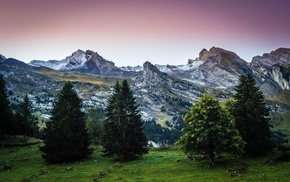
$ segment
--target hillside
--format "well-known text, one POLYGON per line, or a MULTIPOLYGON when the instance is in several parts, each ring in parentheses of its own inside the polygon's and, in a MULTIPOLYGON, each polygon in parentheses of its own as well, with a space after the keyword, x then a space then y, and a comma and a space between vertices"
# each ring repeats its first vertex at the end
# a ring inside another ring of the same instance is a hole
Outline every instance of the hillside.
MULTIPOLYGON (((290 59, 290 48, 280 48, 269 53, 254 57, 251 63, 246 62, 233 52, 217 47, 213 47, 208 50, 204 49, 200 52, 199 57, 195 59, 189 59, 187 64, 177 65, 156 65, 146 61, 142 66, 132 67, 123 67, 119 68, 111 61, 104 58, 96 52, 88 50, 86 51, 78 50, 73 53, 62 60, 40 61, 32 61, 29 65, 21 61, 11 58, 0 57, 0 74, 3 74, 6 80, 10 98, 12 102, 27 94, 33 102, 34 110, 40 121, 49 118, 53 102, 56 94, 60 89, 65 81, 71 81, 80 97, 83 99, 83 109, 87 112, 91 109, 104 109, 108 99, 112 92, 112 86, 118 81, 127 79, 133 90, 138 103, 140 111, 144 120, 155 120, 164 127, 171 129, 179 129, 183 122, 183 117, 188 111, 191 105, 196 102, 198 98, 204 94, 209 94, 222 101, 231 97, 234 92, 233 88, 238 84, 238 79, 240 75, 249 72, 253 74, 258 85, 266 97, 267 103, 273 114, 272 118, 273 125, 278 128, 284 126, 288 126, 288 115, 287 113, 290 109, 290 97, 288 72, 290 59), (282 121, 275 119, 282 118, 282 121)), ((283 130, 290 134, 290 129, 284 127, 283 130)))
POLYGON ((22 147, 0 148, 0 162, 1 166, 0 175, 0 181, 37 181, 41 182, 50 181, 129 181, 157 181, 155 182, 166 181, 218 181, 222 182, 227 181, 287 181, 290 176, 289 171, 290 163, 271 163, 267 162, 270 157, 260 158, 238 158, 234 156, 228 156, 224 159, 220 159, 220 163, 218 166, 211 168, 206 167, 204 162, 191 161, 182 153, 178 150, 174 149, 151 149, 148 154, 139 160, 122 163, 109 158, 105 158, 101 156, 100 148, 96 148, 93 154, 89 159, 73 163, 55 164, 48 164, 42 159, 37 145, 31 145, 22 147), (230 170, 237 170, 237 173, 228 172, 230 170))

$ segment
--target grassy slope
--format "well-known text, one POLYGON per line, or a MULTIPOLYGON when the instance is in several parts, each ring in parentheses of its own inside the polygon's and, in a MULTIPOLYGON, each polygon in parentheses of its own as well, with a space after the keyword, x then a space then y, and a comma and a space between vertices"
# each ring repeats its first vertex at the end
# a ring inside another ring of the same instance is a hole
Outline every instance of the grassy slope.
POLYGON ((94 181, 128 181, 215 181, 287 181, 290 177, 290 163, 281 163, 270 165, 266 163, 267 158, 249 159, 238 159, 230 156, 222 160, 219 166, 212 168, 206 168, 204 163, 191 161, 182 153, 178 150, 152 150, 140 160, 123 163, 120 163, 109 158, 102 157, 99 149, 97 149, 90 158, 81 162, 77 162, 69 164, 46 164, 41 157, 37 145, 8 148, 0 148, 0 181, 19 181, 23 180, 38 181, 94 181), (231 168, 236 168, 241 166, 248 166, 247 172, 240 176, 230 177, 226 171, 231 168), (2 169, 6 164, 13 167, 9 171, 2 169))
POLYGON ((114 85, 117 82, 115 81, 120 81, 121 79, 106 77, 102 77, 84 74, 68 72, 57 71, 45 68, 40 68, 37 72, 42 75, 46 76, 56 81, 67 81, 83 83, 90 83, 95 85, 99 85, 102 88, 107 88, 114 85))
POLYGON ((161 112, 154 112, 157 116, 159 118, 156 122, 156 123, 161 125, 161 126, 166 128, 170 128, 166 123, 166 121, 168 121, 172 119, 173 117, 161 112))
POLYGON ((290 135, 290 95, 290 91, 284 90, 285 91, 281 91, 279 95, 278 95, 274 98, 270 98, 266 99, 266 103, 274 105, 274 104, 278 105, 287 110, 285 113, 281 113, 273 112, 271 118, 271 123, 273 126, 273 130, 275 131, 279 130, 288 135, 290 135))

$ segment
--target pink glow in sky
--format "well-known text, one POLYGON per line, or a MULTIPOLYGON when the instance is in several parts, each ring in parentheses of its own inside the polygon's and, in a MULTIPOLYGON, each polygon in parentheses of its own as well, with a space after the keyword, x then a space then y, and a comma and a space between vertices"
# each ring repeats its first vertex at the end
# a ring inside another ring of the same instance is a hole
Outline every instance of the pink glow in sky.
POLYGON ((199 52, 204 48, 208 49, 215 46, 236 52, 239 56, 247 61, 251 61, 251 57, 283 47, 290 47, 290 0, 284 0, 154 0, 53 0, 48 1, 34 0, 0 0, 0 54, 27 62, 36 59, 40 60, 63 59, 78 49, 85 50, 89 49, 97 52, 105 58, 115 62, 117 66, 126 65, 140 65, 147 61, 157 64, 186 64, 189 58, 196 58, 199 52))

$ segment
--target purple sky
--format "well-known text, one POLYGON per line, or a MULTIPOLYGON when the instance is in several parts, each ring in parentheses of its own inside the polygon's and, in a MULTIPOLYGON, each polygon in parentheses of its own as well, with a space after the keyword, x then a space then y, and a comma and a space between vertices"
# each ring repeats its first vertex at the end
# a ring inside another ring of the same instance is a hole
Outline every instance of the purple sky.
POLYGON ((160 0, 54 0, 47 1, 35 0, 0 0, 0 54, 9 57, 13 57, 26 62, 36 59, 43 60, 56 59, 61 60, 78 49, 84 50, 89 49, 97 52, 105 58, 115 62, 117 66, 126 65, 140 65, 147 61, 157 64, 186 64, 188 59, 198 57, 198 53, 204 48, 208 49, 215 46, 236 52, 242 58, 248 61, 254 56, 274 50, 280 47, 290 47, 290 0, 160 0))

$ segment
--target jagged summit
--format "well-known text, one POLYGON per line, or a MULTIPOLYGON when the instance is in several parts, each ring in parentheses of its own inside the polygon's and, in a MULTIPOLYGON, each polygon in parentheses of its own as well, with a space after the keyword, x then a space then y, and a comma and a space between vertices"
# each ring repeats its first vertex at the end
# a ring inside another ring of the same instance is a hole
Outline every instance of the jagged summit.
POLYGON ((31 65, 36 66, 42 66, 58 70, 75 71, 83 73, 98 74, 108 75, 113 74, 120 74, 120 69, 116 67, 114 63, 105 59, 96 52, 95 52, 91 50, 87 50, 85 51, 78 49, 78 50, 74 52, 69 56, 68 56, 64 59, 59 61, 57 60, 44 61, 34 60, 30 62, 31 65))
POLYGON ((257 56, 253 57, 252 62, 251 62, 253 66, 260 66, 271 67, 275 65, 277 65, 285 67, 289 67, 290 65, 290 48, 279 48, 274 51, 272 51, 269 53, 265 53, 261 56, 257 56))
POLYGON ((151 71, 158 73, 162 73, 161 72, 156 66, 154 66, 151 62, 147 61, 143 64, 143 68, 145 72, 150 70, 151 71))
POLYGON ((233 60, 241 63, 242 64, 247 64, 245 63, 247 62, 242 59, 235 53, 231 51, 226 50, 218 47, 212 47, 208 52, 206 49, 202 49, 202 50, 199 54, 199 60, 204 61, 208 60, 209 59, 220 59, 221 63, 223 64, 225 60, 223 59, 226 59, 230 61, 233 60))
MULTIPOLYGON (((80 49, 74 52, 69 56, 62 60, 38 61, 37 60, 31 61, 30 65, 37 66, 45 66, 57 70, 61 70, 77 72, 98 75, 118 77, 131 78, 137 75, 143 77, 146 83, 155 84, 151 81, 157 78, 161 78, 166 81, 169 76, 171 80, 175 78, 196 84, 216 88, 232 88, 237 85, 239 76, 246 73, 253 73, 257 82, 262 88, 265 93, 269 93, 269 95, 274 95, 278 93, 278 89, 276 88, 289 90, 290 88, 289 82, 290 78, 290 48, 279 48, 274 51, 253 58, 251 64, 242 59, 234 52, 218 47, 212 47, 208 50, 204 49, 201 50, 197 59, 189 59, 188 62, 182 65, 155 65, 148 61, 147 61, 141 66, 132 67, 130 66, 118 68, 114 62, 107 60, 97 53, 91 50, 84 51, 80 49)), ((6 57, 1 55, 2 60, 6 57)))
MULTIPOLYGON (((252 70, 254 70, 256 76, 262 80, 262 86, 265 85, 264 87, 268 90, 278 90, 275 88, 280 88, 284 90, 289 90, 290 88, 289 79, 290 81, 290 49, 288 48, 280 48, 273 51, 269 53, 265 53, 261 56, 256 56, 252 59, 251 66, 252 70)), ((277 94, 274 91, 272 95, 273 95, 277 94)))

